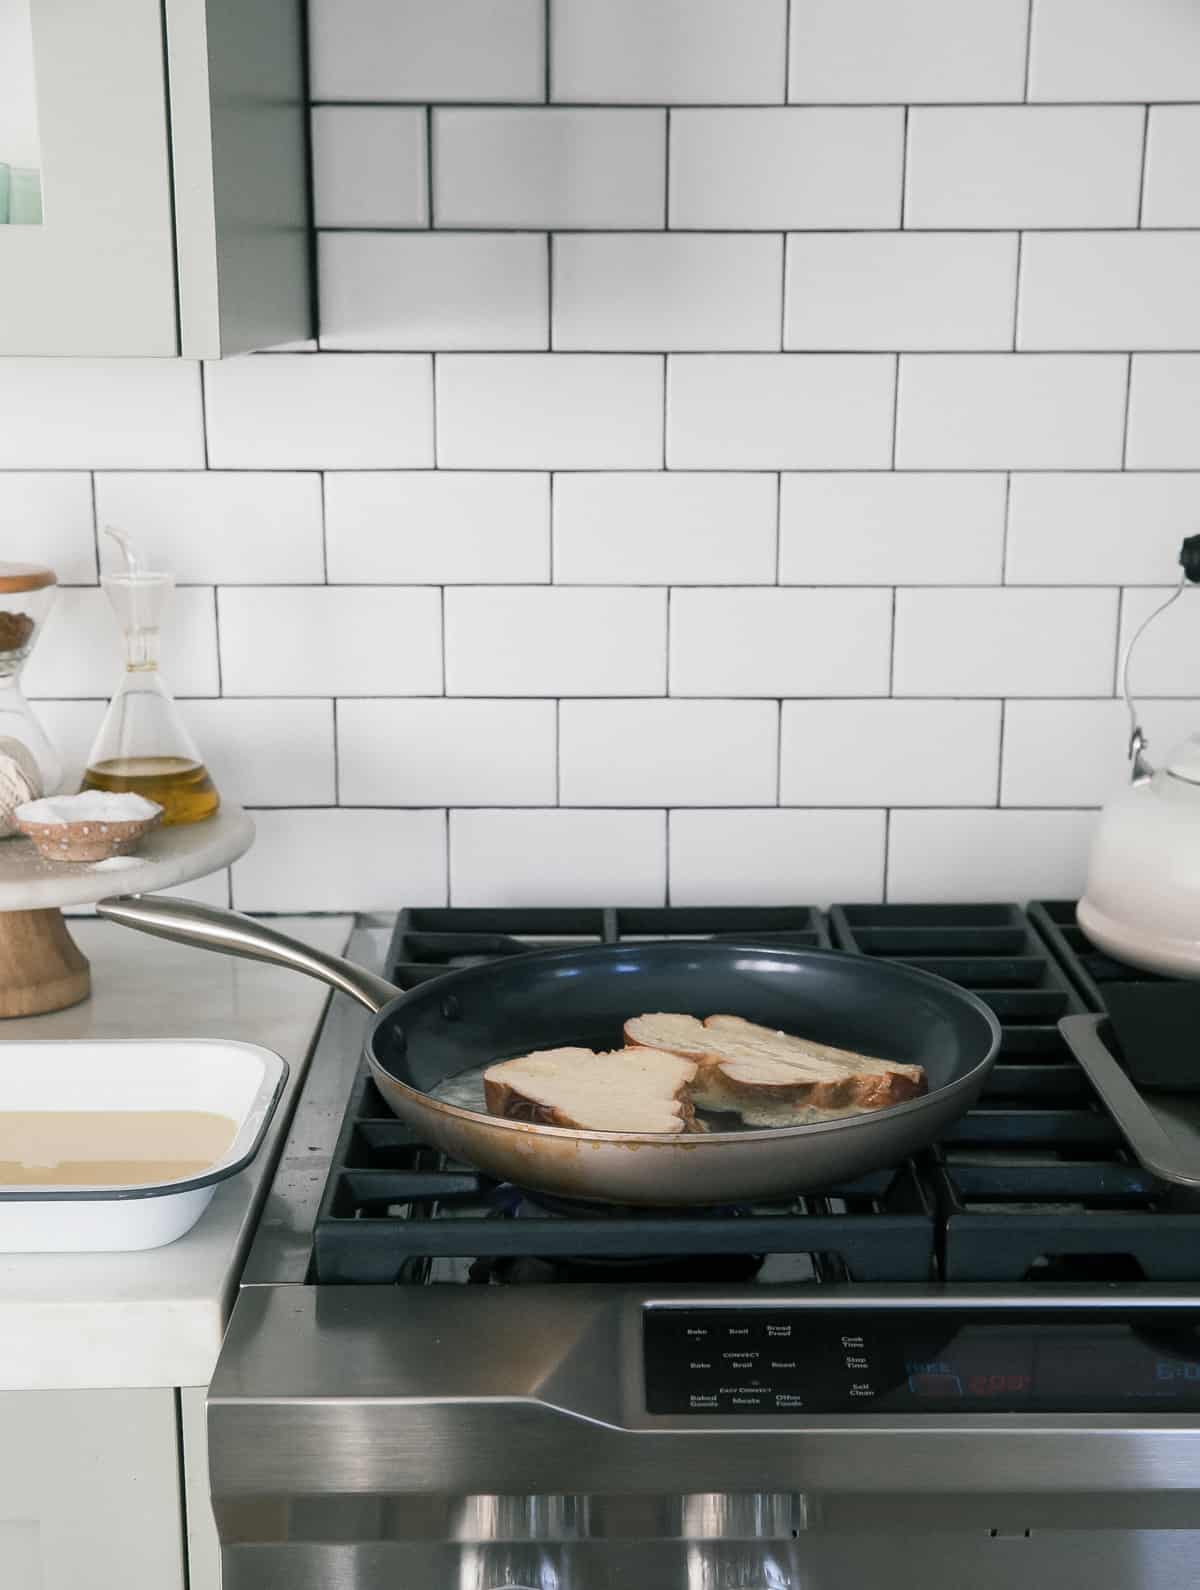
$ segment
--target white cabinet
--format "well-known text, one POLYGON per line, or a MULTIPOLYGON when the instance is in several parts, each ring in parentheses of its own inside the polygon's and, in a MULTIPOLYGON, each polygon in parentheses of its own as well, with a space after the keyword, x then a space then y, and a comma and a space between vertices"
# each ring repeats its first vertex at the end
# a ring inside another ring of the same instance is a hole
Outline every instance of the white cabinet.
POLYGON ((12 117, 0 110, 0 307, 0 355, 213 357, 304 339, 312 329, 302 0, 0 0, 0 41, 9 46, 0 74, 34 90, 7 95, 12 117), (29 197, 30 181, 40 188, 40 209, 29 197), (17 152, 6 159, 6 139, 17 152))

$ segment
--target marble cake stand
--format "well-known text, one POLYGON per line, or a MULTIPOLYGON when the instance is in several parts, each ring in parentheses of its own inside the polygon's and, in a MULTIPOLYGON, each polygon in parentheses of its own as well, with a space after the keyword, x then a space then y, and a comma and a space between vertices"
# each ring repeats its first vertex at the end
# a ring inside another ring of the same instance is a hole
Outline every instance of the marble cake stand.
POLYGON ((242 808, 225 803, 213 817, 199 823, 160 828, 147 836, 137 854, 119 866, 44 861, 23 836, 0 840, 0 1018, 27 1016, 61 1009, 86 999, 90 993, 90 965, 70 936, 61 908, 93 903, 110 895, 146 893, 190 881, 225 867, 245 853, 253 840, 254 823, 242 808))

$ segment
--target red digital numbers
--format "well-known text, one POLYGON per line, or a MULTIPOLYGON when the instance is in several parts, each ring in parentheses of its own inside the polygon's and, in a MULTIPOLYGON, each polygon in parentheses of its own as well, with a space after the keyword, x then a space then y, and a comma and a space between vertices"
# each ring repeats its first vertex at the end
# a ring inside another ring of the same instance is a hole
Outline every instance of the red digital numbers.
POLYGON ((1010 1394, 1027 1394, 1031 1388, 1031 1376, 1024 1374, 978 1374, 967 1378, 967 1391, 971 1396, 988 1397, 1010 1394))

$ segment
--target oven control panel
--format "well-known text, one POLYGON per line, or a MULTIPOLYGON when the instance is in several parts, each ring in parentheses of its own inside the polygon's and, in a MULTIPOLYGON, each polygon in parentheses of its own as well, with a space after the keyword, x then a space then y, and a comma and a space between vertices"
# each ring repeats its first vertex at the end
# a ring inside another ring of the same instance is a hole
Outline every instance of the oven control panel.
POLYGON ((1095 1412, 1183 1412, 1200 1409, 1200 1310, 1183 1316, 1178 1310, 1110 1311, 884 1309, 872 1310, 759 1307, 706 1308, 663 1304, 646 1307, 643 1314, 646 1407, 649 1414, 747 1416, 862 1413, 1095 1412))

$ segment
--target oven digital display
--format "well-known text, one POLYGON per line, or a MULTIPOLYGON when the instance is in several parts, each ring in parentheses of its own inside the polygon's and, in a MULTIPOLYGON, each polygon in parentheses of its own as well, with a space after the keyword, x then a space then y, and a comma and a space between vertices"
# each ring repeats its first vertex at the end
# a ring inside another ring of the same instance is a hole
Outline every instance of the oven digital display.
POLYGON ((1031 1311, 1013 1314, 903 1310, 843 1314, 804 1309, 709 1309, 656 1306, 644 1312, 646 1404, 650 1414, 762 1414, 1185 1411, 1200 1409, 1200 1322, 1156 1313, 1113 1315, 1091 1320, 1031 1311))

